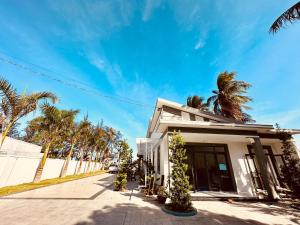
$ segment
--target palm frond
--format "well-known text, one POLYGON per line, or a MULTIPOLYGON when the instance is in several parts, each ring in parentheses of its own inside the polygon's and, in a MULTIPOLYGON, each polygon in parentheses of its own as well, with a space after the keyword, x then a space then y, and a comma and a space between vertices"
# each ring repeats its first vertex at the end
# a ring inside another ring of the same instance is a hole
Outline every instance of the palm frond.
POLYGON ((281 28, 285 26, 287 22, 291 23, 295 22, 295 21, 300 19, 300 2, 298 2, 287 10, 280 16, 279 16, 271 26, 269 30, 269 32, 274 34, 275 33, 281 28))
POLYGON ((53 104, 57 102, 58 100, 57 96, 51 92, 36 92, 38 93, 34 93, 28 96, 28 98, 31 98, 35 100, 36 101, 43 100, 47 100, 47 99, 51 100, 51 101, 53 104))

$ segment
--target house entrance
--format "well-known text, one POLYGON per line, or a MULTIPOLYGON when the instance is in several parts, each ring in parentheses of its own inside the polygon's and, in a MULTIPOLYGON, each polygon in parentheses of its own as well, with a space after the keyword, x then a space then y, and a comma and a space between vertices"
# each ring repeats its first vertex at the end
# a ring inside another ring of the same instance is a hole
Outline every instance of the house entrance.
POLYGON ((190 178, 190 183, 196 191, 234 191, 234 188, 232 176, 231 166, 229 163, 229 158, 226 145, 200 145, 186 145, 187 151, 188 161, 187 159, 188 167, 188 174, 190 178))

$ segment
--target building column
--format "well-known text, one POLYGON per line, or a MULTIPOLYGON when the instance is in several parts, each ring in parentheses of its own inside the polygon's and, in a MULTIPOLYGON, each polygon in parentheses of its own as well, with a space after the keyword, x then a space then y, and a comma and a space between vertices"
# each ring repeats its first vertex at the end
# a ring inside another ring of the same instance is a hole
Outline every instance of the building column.
POLYGON ((253 139, 254 141, 253 146, 254 144, 254 149, 256 158, 261 176, 264 188, 265 188, 268 194, 268 199, 270 200, 274 200, 279 199, 279 197, 275 189, 275 187, 272 180, 271 169, 266 155, 265 154, 264 150, 259 137, 254 137, 253 139))

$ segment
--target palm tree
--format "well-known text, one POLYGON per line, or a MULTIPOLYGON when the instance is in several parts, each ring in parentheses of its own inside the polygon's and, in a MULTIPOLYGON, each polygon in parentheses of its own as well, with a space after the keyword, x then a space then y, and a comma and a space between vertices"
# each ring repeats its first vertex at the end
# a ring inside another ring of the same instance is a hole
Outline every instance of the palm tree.
POLYGON ((207 103, 204 103, 204 98, 196 95, 192 96, 189 96, 187 99, 187 106, 198 109, 203 111, 207 111, 209 106, 207 103))
POLYGON ((85 116, 83 120, 79 124, 80 129, 78 143, 80 151, 80 158, 79 165, 75 173, 76 174, 80 173, 84 157, 84 153, 88 151, 90 136, 92 132, 92 129, 90 121, 88 120, 88 116, 85 116))
POLYGON ((29 128, 32 132, 32 136, 31 138, 33 141, 42 142, 43 156, 36 171, 36 173, 33 182, 39 182, 41 178, 44 166, 46 162, 49 151, 51 146, 63 141, 62 138, 65 134, 66 124, 73 122, 75 115, 79 112, 75 110, 60 110, 55 107, 50 105, 46 103, 41 106, 42 115, 36 118, 29 122, 29 128))
POLYGON ((2 131, 2 135, 0 145, 0 150, 6 137, 19 119, 36 110, 38 105, 38 101, 49 99, 54 103, 57 101, 57 97, 53 93, 49 92, 39 92, 28 95, 27 94, 19 95, 13 87, 6 79, 0 78, 0 83, 1 105, 1 113, 2 131))
POLYGON ((64 177, 66 174, 71 157, 72 156, 75 145, 79 142, 80 136, 82 132, 89 124, 85 123, 75 124, 77 123, 72 123, 67 132, 68 132, 67 137, 68 137, 68 141, 70 145, 70 147, 68 153, 61 171, 60 177, 64 177))
MULTIPOLYGON (((100 126, 99 122, 93 129, 93 133, 91 137, 91 147, 93 148, 94 158, 94 168, 91 170, 95 171, 96 167, 97 161, 99 161, 100 154, 102 150, 105 145, 104 136, 105 138, 106 133, 102 126, 102 123, 100 126)), ((90 166, 90 164, 88 167, 89 170, 90 166)), ((91 157, 90 160, 92 159, 91 157)), ((89 163, 91 163, 90 161, 89 163)))
POLYGON ((253 101, 250 97, 243 95, 246 91, 251 85, 243 81, 236 81, 235 79, 236 73, 232 72, 228 73, 229 72, 224 72, 218 75, 217 84, 218 90, 213 90, 213 96, 209 97, 207 101, 209 105, 213 102, 213 110, 216 114, 224 116, 242 122, 252 122, 251 116, 242 111, 244 109, 250 109, 250 107, 245 105, 247 103, 253 101))
POLYGON ((101 162, 103 163, 103 162, 109 155, 115 143, 119 140, 121 136, 120 132, 117 131, 111 127, 106 127, 106 133, 104 139, 106 143, 106 144, 102 152, 101 162))
POLYGON ((268 32, 275 33, 281 28, 288 22, 292 23, 295 21, 300 19, 300 0, 299 2, 295 4, 287 10, 280 16, 279 16, 271 26, 268 32))

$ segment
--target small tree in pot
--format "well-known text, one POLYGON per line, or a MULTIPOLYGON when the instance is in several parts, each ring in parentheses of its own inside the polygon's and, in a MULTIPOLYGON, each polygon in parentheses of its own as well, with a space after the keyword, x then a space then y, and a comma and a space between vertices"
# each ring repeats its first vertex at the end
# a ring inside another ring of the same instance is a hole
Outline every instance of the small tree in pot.
POLYGON ((169 159, 172 164, 172 169, 170 177, 172 182, 170 188, 170 198, 171 202, 168 206, 171 210, 183 212, 188 211, 192 209, 191 204, 191 197, 189 193, 190 187, 189 182, 189 178, 186 174, 187 169, 188 165, 184 162, 187 158, 186 153, 186 149, 184 148, 185 144, 183 137, 178 132, 174 132, 172 135, 169 147, 171 155, 169 159))
POLYGON ((126 189, 127 183, 127 174, 130 167, 131 152, 132 152, 129 146, 125 140, 122 140, 118 142, 116 147, 119 155, 119 159, 120 167, 118 173, 114 182, 115 190, 118 191, 122 191, 126 189))

